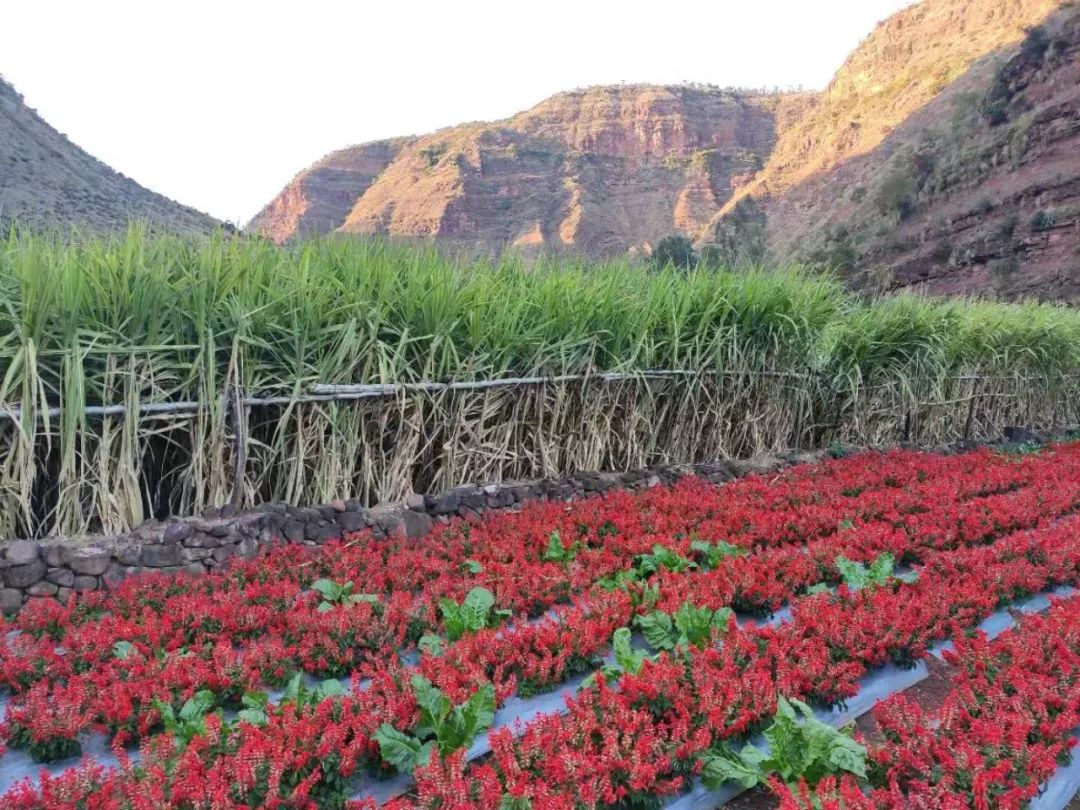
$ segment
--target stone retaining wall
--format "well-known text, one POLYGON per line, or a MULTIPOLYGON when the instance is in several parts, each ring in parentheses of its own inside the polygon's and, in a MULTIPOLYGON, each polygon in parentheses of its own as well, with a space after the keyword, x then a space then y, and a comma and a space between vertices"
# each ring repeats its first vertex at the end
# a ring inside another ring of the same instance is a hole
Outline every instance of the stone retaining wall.
MULTIPOLYGON (((745 460, 661 466, 622 473, 584 472, 560 478, 459 486, 434 495, 412 495, 403 503, 365 508, 358 500, 336 501, 318 507, 297 507, 273 502, 238 512, 230 506, 206 510, 199 517, 149 522, 125 534, 107 537, 37 541, 18 540, 5 544, 0 562, 0 610, 13 613, 31 598, 67 599, 72 593, 105 589, 131 575, 147 572, 200 574, 221 569, 234 557, 252 557, 262 548, 282 543, 316 545, 367 529, 378 537, 424 537, 436 523, 445 523, 454 517, 476 522, 487 511, 514 509, 533 501, 568 501, 619 489, 640 490, 695 475, 717 483, 750 474, 772 471, 791 464, 818 462, 827 452, 795 451, 745 460)), ((1015 428, 1007 429, 1005 442, 1030 442, 1048 438, 1015 428)), ((934 448, 945 452, 977 446, 971 442, 934 448)), ((833 448, 833 452, 847 452, 857 448, 833 448)))

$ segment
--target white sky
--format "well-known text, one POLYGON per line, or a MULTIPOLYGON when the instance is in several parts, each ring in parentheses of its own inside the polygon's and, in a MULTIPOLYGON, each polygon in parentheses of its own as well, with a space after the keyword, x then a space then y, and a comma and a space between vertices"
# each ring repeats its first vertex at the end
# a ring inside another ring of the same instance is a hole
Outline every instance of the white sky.
POLYGON ((95 156, 148 187, 221 218, 244 223, 297 172, 331 150, 362 141, 418 133, 465 121, 504 118, 558 91, 605 83, 698 81, 722 85, 820 88, 875 23, 907 4, 909 0, 654 0, 638 10, 633 0, 535 0, 527 4, 512 0, 299 2, 68 0, 3 3, 0 71, 47 121, 95 156))

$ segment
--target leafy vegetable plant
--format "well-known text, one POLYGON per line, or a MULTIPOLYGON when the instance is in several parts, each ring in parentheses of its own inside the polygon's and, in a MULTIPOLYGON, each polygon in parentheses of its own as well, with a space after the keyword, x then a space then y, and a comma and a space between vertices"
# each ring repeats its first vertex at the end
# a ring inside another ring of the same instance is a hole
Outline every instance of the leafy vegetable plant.
MULTIPOLYGON (((166 730, 172 737, 176 746, 182 750, 197 736, 203 735, 206 731, 205 720, 216 704, 215 694, 208 690, 200 690, 185 702, 177 713, 170 704, 162 701, 157 701, 153 704, 160 714, 162 722, 166 730)), ((216 712, 220 717, 221 711, 219 707, 216 712)))
MULTIPOLYGON (((651 657, 645 652, 633 649, 631 642, 631 632, 629 628, 623 626, 615 631, 612 638, 612 649, 615 660, 615 664, 606 664, 600 670, 608 680, 613 680, 625 673, 633 675, 639 674, 645 661, 651 657)), ((586 688, 592 686, 596 680, 596 672, 583 681, 582 686, 586 688)))
POLYGON ((383 759, 402 772, 408 772, 429 762, 433 751, 444 757, 471 744, 476 735, 490 727, 494 720, 495 706, 494 686, 485 684, 464 703, 456 706, 452 704, 450 698, 423 676, 413 675, 411 685, 419 707, 420 720, 411 736, 384 722, 374 736, 383 759))
POLYGON ((319 579, 312 584, 312 588, 321 594, 323 598, 317 609, 321 612, 326 612, 340 605, 349 605, 366 602, 371 603, 378 603, 378 597, 372 594, 360 593, 354 593, 354 583, 350 581, 338 583, 328 579, 319 579))
POLYGON ((657 544, 652 547, 651 553, 639 556, 636 567, 644 574, 648 575, 656 572, 663 568, 675 573, 681 573, 696 567, 694 562, 661 545, 657 544))
POLYGON ((309 706, 316 706, 328 698, 344 696, 344 688, 340 681, 332 679, 323 680, 313 688, 306 684, 301 673, 297 673, 289 681, 285 687, 281 701, 281 705, 292 704, 298 713, 303 709, 309 706))
MULTIPOLYGON (((852 561, 841 555, 836 558, 835 563, 843 583, 851 590, 858 590, 870 587, 884 585, 894 579, 900 579, 904 581, 913 581, 917 575, 913 572, 899 576, 894 575, 894 556, 886 551, 880 555, 867 566, 862 563, 852 561)), ((809 589, 809 593, 818 593, 830 589, 826 583, 819 583, 809 589)))
POLYGON ((812 787, 827 776, 848 773, 866 779, 867 749, 846 733, 818 720, 810 707, 802 701, 779 697, 775 718, 764 733, 768 746, 768 753, 749 743, 737 752, 726 744, 702 756, 702 779, 708 787, 715 788, 727 781, 734 781, 749 789, 767 781, 773 773, 790 786, 804 778, 812 787))
POLYGON ((417 645, 418 649, 433 656, 440 656, 444 651, 444 644, 441 637, 433 633, 426 633, 418 640, 417 645))
POLYGON ((724 541, 713 543, 701 540, 693 540, 690 546, 691 550, 698 556, 702 566, 708 570, 715 569, 724 559, 745 554, 744 549, 724 541))
POLYGON ((569 563, 575 559, 580 547, 580 543, 574 542, 565 547, 558 531, 553 531, 549 537, 548 545, 542 556, 543 561, 565 563, 569 563))
POLYGON ((603 577, 597 583, 608 590, 627 589, 630 584, 639 583, 662 568, 677 573, 681 573, 698 567, 696 563, 657 543, 650 553, 638 555, 631 567, 603 577))
POLYGON ((657 650, 670 650, 691 645, 700 648, 705 648, 713 637, 714 632, 722 633, 727 629, 732 613, 731 609, 726 607, 713 610, 707 607, 698 607, 689 602, 684 602, 673 615, 662 611, 656 611, 637 617, 636 622, 649 644, 657 650))
POLYGON ((468 573, 476 575, 483 571, 483 566, 479 561, 472 559, 465 559, 462 564, 462 568, 468 573))
POLYGON ((477 587, 471 590, 460 605, 449 598, 441 598, 439 605, 448 638, 453 642, 468 633, 473 633, 485 628, 498 626, 502 620, 510 616, 512 611, 494 608, 495 602, 493 594, 485 588, 477 587))
POLYGON ((243 695, 241 700, 243 708, 238 713, 238 721, 245 722, 251 725, 261 727, 266 725, 268 721, 268 712, 269 700, 266 692, 248 692, 243 695))

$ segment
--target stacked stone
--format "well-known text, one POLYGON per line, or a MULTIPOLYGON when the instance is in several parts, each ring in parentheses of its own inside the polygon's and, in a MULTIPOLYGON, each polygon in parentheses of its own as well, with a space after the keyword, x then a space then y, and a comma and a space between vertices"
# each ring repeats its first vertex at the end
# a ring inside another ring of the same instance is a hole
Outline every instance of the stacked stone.
POLYGON ((768 472, 789 464, 818 461, 824 452, 760 456, 749 460, 688 465, 662 465, 620 473, 584 472, 559 478, 459 486, 434 495, 411 494, 403 503, 366 507, 358 500, 338 500, 314 508, 271 503, 240 511, 230 506, 206 509, 199 517, 148 523, 122 535, 78 541, 61 539, 41 541, 17 540, 4 545, 0 561, 0 609, 11 614, 32 598, 53 598, 64 601, 73 593, 107 589, 129 576, 146 572, 199 574, 220 570, 236 557, 251 558, 262 548, 284 543, 314 546, 365 530, 378 538, 422 538, 437 524, 444 524, 457 517, 475 523, 488 511, 520 509, 526 503, 540 501, 568 501, 618 490, 638 491, 694 475, 718 483, 753 473, 768 472))

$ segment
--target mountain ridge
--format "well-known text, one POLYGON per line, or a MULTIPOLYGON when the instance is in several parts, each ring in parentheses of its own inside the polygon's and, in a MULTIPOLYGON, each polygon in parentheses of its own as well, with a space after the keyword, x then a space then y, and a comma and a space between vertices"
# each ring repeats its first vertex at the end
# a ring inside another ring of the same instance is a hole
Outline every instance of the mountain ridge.
POLYGON ((1069 90, 1080 82, 1069 55, 1080 43, 1073 20, 1080 14, 1074 0, 921 0, 879 23, 845 61, 824 91, 763 94, 704 86, 606 85, 559 94, 500 122, 475 122, 397 141, 392 155, 379 142, 350 148, 367 169, 348 191, 337 179, 320 186, 320 163, 299 174, 248 226, 280 243, 315 232, 359 233, 406 239, 436 239, 481 251, 570 252, 596 258, 648 254, 658 239, 678 232, 725 261, 801 262, 837 270, 856 287, 1071 299, 1080 292, 1080 271, 1072 258, 1079 245, 1072 187, 1080 184, 1080 145, 1070 135, 1080 102, 1069 90), (1044 24, 1055 30, 1047 62, 1020 64, 1003 122, 990 125, 982 112, 999 81, 999 71, 1025 51, 1030 33, 1044 24), (995 243, 987 228, 1006 230, 1013 220, 1016 238, 995 243), (1023 130, 1031 134, 1028 156, 1012 157, 1023 130), (1030 222, 1049 204, 1054 225, 1030 222), (364 150, 382 148, 375 164, 364 150))
POLYGON ((132 220, 173 231, 204 233, 223 225, 211 217, 150 190, 116 171, 75 144, 45 121, 4 78, 0 75, 0 225, 13 222, 30 227, 82 226, 97 230, 125 229, 132 220))
POLYGON ((845 63, 813 113, 785 132, 765 167, 722 208, 698 238, 707 243, 741 200, 752 200, 767 221, 765 241, 772 262, 807 261, 837 268, 855 285, 880 290, 915 289, 941 293, 978 293, 1009 297, 1071 298, 1077 295, 1080 271, 1070 252, 1080 249, 1080 237, 1063 233, 1058 221, 1053 236, 1070 244, 1047 251, 1039 243, 1050 238, 1028 224, 1048 205, 1080 206, 1080 191, 1053 192, 1044 173, 1062 174, 1061 186, 1080 186, 1080 140, 1074 137, 1080 102, 1076 90, 1080 77, 1080 6, 1058 0, 927 0, 883 21, 845 63), (882 99, 843 92, 844 83, 870 85, 885 74, 901 87, 882 101, 896 105, 882 113, 873 108, 882 99), (1012 64, 1010 102, 995 113, 998 81, 1012 64), (1055 135, 1040 134, 1039 116, 1047 113, 1057 122, 1055 135), (1034 63, 1029 55, 1033 36, 1043 44, 1034 63), (840 137, 855 125, 856 138, 845 144, 840 137), (892 50, 892 60, 869 56, 892 50), (1049 263, 1065 261, 1056 272, 1049 263), (923 48, 921 58, 908 48, 923 48))
MULTIPOLYGON (((755 171, 774 142, 776 118, 796 114, 813 94, 764 94, 689 85, 628 85, 594 87, 556 94, 533 107, 499 121, 469 123, 398 141, 400 145, 376 178, 363 183, 351 209, 328 230, 395 237, 461 240, 492 252, 506 248, 568 250, 595 255, 618 255, 679 230, 699 230, 742 178, 755 171)), ((319 188, 320 166, 328 157, 301 173, 249 223, 248 228, 281 243, 307 234, 307 211, 324 205, 330 193, 319 188)), ((360 161, 377 142, 347 148, 335 154, 341 160, 360 161)))

